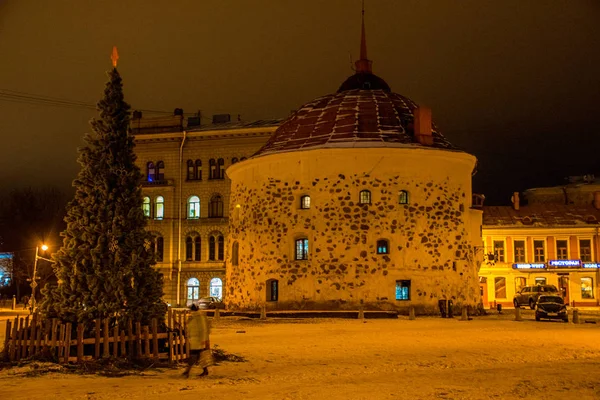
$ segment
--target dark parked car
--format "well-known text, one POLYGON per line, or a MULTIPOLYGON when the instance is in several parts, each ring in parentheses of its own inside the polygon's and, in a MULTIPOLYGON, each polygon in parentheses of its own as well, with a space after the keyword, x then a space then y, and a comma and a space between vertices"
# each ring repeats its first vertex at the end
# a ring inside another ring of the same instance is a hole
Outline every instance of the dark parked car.
POLYGON ((538 299, 541 295, 550 294, 559 294, 558 289, 553 285, 539 285, 535 286, 528 286, 524 287, 518 292, 516 294, 513 301, 515 308, 519 307, 523 305, 528 305, 532 309, 534 309, 538 299))
POLYGON ((223 302, 219 299, 215 297, 205 297, 207 298, 203 298, 199 299, 197 305, 199 309, 217 309, 217 308, 221 309, 225 308, 223 302))
POLYGON ((536 321, 538 321, 542 318, 553 319, 561 319, 565 322, 568 322, 567 306, 565 305, 562 297, 556 294, 551 295, 541 295, 538 299, 535 314, 536 321))

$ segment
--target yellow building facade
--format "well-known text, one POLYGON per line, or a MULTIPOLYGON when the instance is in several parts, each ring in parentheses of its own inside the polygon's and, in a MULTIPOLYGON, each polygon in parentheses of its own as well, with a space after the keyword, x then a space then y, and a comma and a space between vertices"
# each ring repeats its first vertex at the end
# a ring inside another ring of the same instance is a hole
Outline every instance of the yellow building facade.
POLYGON ((225 257, 228 232, 230 182, 225 173, 226 168, 254 154, 265 142, 275 129, 279 121, 235 122, 213 123, 200 126, 197 122, 198 117, 184 118, 182 114, 169 117, 145 118, 135 113, 131 125, 135 140, 136 163, 145 176, 143 184, 144 211, 148 219, 148 230, 154 234, 158 268, 164 275, 165 301, 172 305, 188 305, 202 297, 212 296, 222 299, 225 282, 225 257))
POLYGON ((484 307, 494 307, 499 304, 512 308, 515 294, 525 286, 554 285, 572 307, 599 306, 600 290, 598 284, 600 278, 599 229, 600 211, 592 205, 533 204, 528 206, 504 207, 484 206, 483 229, 484 252, 485 256, 479 272, 480 290, 484 307))

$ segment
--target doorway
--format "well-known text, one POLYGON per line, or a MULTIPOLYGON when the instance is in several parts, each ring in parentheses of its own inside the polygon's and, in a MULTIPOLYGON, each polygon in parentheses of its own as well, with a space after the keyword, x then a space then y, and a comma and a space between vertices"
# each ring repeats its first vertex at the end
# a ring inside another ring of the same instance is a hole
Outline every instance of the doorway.
POLYGON ((565 304, 569 304, 570 300, 569 285, 569 274, 565 274, 563 275, 559 275, 558 280, 559 291, 563 297, 564 301, 565 304))
POLYGON ((489 307, 488 295, 487 282, 487 277, 479 277, 479 283, 481 300, 483 304, 484 307, 487 308, 489 307))

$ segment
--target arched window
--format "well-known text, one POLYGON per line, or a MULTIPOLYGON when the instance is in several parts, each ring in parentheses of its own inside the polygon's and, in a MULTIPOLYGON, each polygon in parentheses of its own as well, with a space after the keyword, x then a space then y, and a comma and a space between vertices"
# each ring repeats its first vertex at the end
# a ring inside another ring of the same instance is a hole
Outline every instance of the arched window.
POLYGON ((224 238, 222 235, 218 237, 218 260, 224 261, 224 238))
POLYGON ((217 172, 218 170, 217 179, 224 179, 224 175, 225 171, 224 166, 224 159, 220 158, 219 160, 218 158, 217 172))
POLYGON ((155 239, 155 257, 157 262, 161 262, 163 261, 164 251, 164 238, 161 236, 157 236, 155 239))
POLYGON ((156 179, 159 181, 164 180, 164 167, 165 169, 164 162, 162 161, 158 161, 156 167, 156 179))
POLYGON ((236 241, 235 241, 232 246, 231 264, 234 266, 240 265, 239 264, 239 243, 236 241))
POLYGON ((377 241, 377 254, 388 254, 389 252, 389 244, 388 240, 382 239, 377 241))
POLYGON ((238 158, 234 157, 231 162, 232 165, 238 162, 238 158))
POLYGON ((278 301, 278 280, 272 279, 270 279, 266 281, 266 301, 278 301))
POLYGON ((192 180, 196 179, 195 176, 194 163, 192 160, 188 160, 187 163, 187 180, 192 180))
POLYGON ((308 243, 308 239, 306 238, 300 238, 302 239, 297 239, 295 242, 295 259, 298 260, 308 260, 308 250, 309 252, 308 243))
POLYGON ((154 218, 157 220, 162 220, 164 217, 164 198, 161 196, 157 196, 155 200, 155 214, 154 218))
POLYGON ((409 204, 409 195, 408 191, 405 190, 401 190, 399 193, 399 204, 409 204))
POLYGON ((151 161, 147 163, 147 181, 150 182, 154 182, 155 180, 155 166, 153 162, 151 161))
POLYGON ((188 200, 188 219, 196 219, 200 218, 200 200, 198 196, 190 196, 188 200))
POLYGON ((209 286, 209 295, 210 297, 214 297, 220 300, 222 300, 222 291, 223 287, 222 280, 216 277, 211 279, 209 286))
POLYGON ((143 196, 143 204, 142 206, 144 217, 149 218, 150 218, 151 210, 151 202, 150 197, 145 196, 144 198, 143 196))
POLYGON ((193 259, 193 240, 191 236, 188 236, 186 239, 186 261, 192 261, 193 259))
POLYGON ((209 239, 209 259, 210 261, 214 261, 215 259, 215 251, 216 241, 215 236, 213 236, 211 235, 209 239))
POLYGON ((309 209, 310 207, 310 196, 306 195, 302 195, 300 199, 300 208, 303 209, 309 209))
POLYGON ((201 240, 200 236, 196 236, 194 240, 194 260, 196 261, 200 261, 201 259, 201 240))
POLYGON ((359 203, 362 204, 371 204, 371 192, 368 190, 361 190, 359 196, 359 203))
POLYGON ((213 196, 212 197, 209 204, 209 217, 213 218, 218 217, 223 217, 223 204, 222 197, 218 194, 213 196))
POLYGON ((214 159, 210 159, 209 162, 209 179, 217 179, 217 167, 216 162, 214 159))
POLYGON ((202 163, 200 159, 197 159, 195 162, 195 169, 196 167, 195 174, 195 179, 198 180, 202 180, 202 163))
POLYGON ((196 278, 190 278, 187 282, 187 305, 188 307, 192 305, 194 303, 198 301, 199 297, 199 289, 200 283, 198 279, 196 278))

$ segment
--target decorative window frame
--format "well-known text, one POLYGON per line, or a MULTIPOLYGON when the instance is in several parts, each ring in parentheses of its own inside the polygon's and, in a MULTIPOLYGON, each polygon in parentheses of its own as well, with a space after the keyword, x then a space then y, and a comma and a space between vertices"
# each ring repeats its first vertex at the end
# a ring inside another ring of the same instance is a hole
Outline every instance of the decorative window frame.
POLYGON ((311 209, 311 196, 308 194, 304 194, 300 196, 299 210, 307 210, 311 209), (308 199, 308 204, 306 207, 305 200, 306 199, 308 199))
POLYGON ((528 246, 528 242, 527 237, 521 236, 517 236, 519 237, 511 237, 512 241, 512 261, 513 263, 528 262, 529 258, 528 246), (524 243, 524 261, 517 261, 516 259, 515 242, 518 241, 523 241, 524 243))
POLYGON ((567 258, 565 259, 570 259, 571 252, 571 248, 570 239, 568 236, 555 236, 554 239, 555 253, 555 257, 557 260, 559 255, 558 252, 558 241, 562 241, 563 240, 567 242, 567 258))
POLYGON ((532 237, 531 240, 533 255, 532 256, 531 262, 536 263, 546 263, 548 260, 547 241, 547 237, 532 237), (535 261, 536 253, 535 243, 536 241, 542 241, 543 243, 544 260, 542 261, 535 261))
MULTIPOLYGON (((500 236, 492 236, 491 239, 491 249, 490 253, 494 254, 495 257, 495 251, 494 242, 503 242, 504 254, 504 260, 499 262, 496 258, 494 259, 496 262, 509 263, 508 259, 507 242, 506 237, 500 236)), ((513 262, 514 260, 514 244, 513 246, 513 262)), ((525 244, 525 249, 526 247, 526 242, 525 244)))

